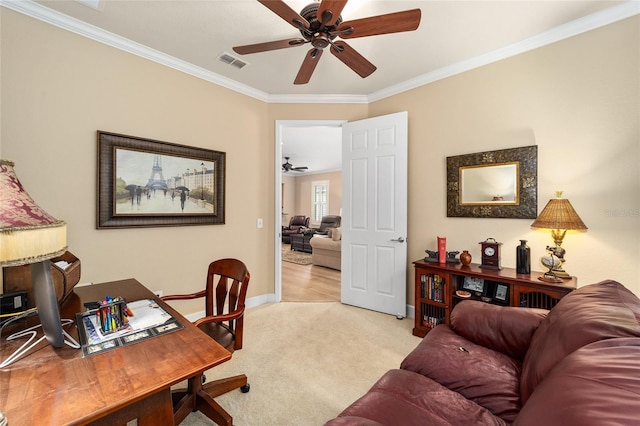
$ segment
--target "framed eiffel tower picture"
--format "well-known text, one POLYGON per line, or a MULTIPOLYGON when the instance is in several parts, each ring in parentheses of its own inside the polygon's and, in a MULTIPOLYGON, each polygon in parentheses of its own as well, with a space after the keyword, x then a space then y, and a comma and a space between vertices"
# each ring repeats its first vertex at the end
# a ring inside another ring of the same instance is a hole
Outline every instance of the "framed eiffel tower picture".
POLYGON ((106 132, 98 130, 98 176, 97 229, 112 228, 178 226, 225 224, 225 152, 192 147, 178 144, 106 132))

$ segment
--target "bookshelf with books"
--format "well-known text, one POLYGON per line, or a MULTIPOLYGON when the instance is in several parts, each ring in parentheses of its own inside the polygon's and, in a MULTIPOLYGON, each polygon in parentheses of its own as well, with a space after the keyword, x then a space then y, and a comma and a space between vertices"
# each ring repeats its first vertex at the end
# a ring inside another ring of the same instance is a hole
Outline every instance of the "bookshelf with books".
POLYGON ((497 270, 484 269, 475 263, 467 266, 451 263, 442 263, 421 260, 413 262, 415 271, 415 322, 412 334, 423 337, 438 324, 450 324, 450 314, 455 305, 463 300, 468 299, 506 306, 551 309, 563 297, 577 287, 577 279, 572 277, 559 283, 548 283, 539 279, 544 273, 533 271, 529 274, 517 274, 514 268, 504 268, 497 270))
POLYGON ((450 280, 448 275, 419 268, 416 268, 415 277, 416 281, 415 288, 415 299, 417 308, 415 318, 415 326, 412 334, 423 337, 431 329, 440 324, 448 322, 450 294, 450 280))

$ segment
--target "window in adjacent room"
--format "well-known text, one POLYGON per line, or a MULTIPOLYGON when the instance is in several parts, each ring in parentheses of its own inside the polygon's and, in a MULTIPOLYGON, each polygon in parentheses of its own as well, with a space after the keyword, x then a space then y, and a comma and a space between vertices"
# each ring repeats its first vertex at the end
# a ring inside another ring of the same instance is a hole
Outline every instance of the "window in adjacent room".
POLYGON ((313 214, 312 220, 315 222, 320 222, 323 216, 328 215, 329 187, 329 181, 312 181, 312 210, 313 214))

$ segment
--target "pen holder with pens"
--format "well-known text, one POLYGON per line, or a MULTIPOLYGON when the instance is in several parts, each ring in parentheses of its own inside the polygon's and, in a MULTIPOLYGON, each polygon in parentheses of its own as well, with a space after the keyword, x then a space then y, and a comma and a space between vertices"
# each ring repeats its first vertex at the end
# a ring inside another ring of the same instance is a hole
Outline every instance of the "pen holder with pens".
POLYGON ((112 333, 123 329, 128 326, 128 309, 126 305, 126 301, 122 298, 109 298, 101 303, 96 313, 101 332, 104 334, 112 333))

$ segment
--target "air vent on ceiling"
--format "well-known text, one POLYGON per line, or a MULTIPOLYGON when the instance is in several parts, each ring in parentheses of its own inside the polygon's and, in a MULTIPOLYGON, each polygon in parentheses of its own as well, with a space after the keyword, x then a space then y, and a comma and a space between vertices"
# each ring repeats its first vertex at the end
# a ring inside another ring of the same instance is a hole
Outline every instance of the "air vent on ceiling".
POLYGON ((79 3, 83 4, 96 10, 101 10, 101 7, 100 0, 75 0, 79 3))
POLYGON ((248 64, 245 62, 236 57, 225 52, 223 52, 223 53, 219 55, 217 59, 222 62, 234 67, 241 69, 248 64))

